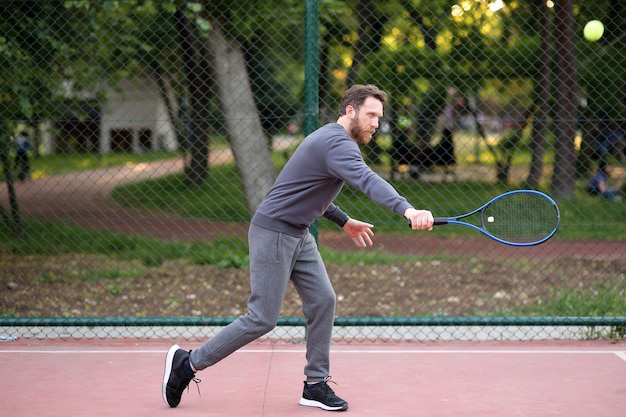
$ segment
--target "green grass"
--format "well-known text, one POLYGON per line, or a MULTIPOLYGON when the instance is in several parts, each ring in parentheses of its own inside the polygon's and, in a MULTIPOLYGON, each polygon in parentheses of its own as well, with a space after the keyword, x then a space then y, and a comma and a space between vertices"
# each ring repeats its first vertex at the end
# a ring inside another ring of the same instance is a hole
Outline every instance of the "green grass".
MULTIPOLYGON (((170 215, 185 218, 217 219, 236 222, 249 220, 244 194, 235 166, 230 164, 211 168, 210 175, 203 185, 189 189, 183 183, 184 179, 182 173, 118 187, 112 196, 125 207, 160 211, 170 215)), ((558 202, 561 212, 561 225, 556 237, 563 239, 590 239, 621 240, 626 239, 626 204, 604 200, 587 195, 580 189, 575 197, 558 202)), ((418 208, 428 208, 437 216, 443 216, 461 214, 481 205, 493 197, 511 188, 500 185, 471 182, 446 182, 434 184, 410 181, 394 182, 396 189, 418 208)), ((335 202, 352 217, 374 223, 378 232, 389 232, 410 233, 403 219, 369 200, 366 196, 346 185, 335 202)), ((434 233, 442 235, 475 235, 476 232, 457 227, 439 227, 434 233)), ((336 229, 336 226, 323 219, 318 223, 321 229, 336 229)))
MULTIPOLYGON (((182 173, 119 187, 113 194, 114 198, 126 207, 159 211, 174 216, 186 218, 216 219, 236 222, 249 220, 243 189, 234 163, 221 166, 212 166, 208 178, 202 186, 189 189, 183 183, 184 179, 182 173)), ((581 184, 575 197, 558 202, 563 219, 556 238, 621 240, 626 239, 626 205, 622 202, 608 202, 585 194, 581 184)), ((420 208, 428 208, 437 216, 460 214, 480 205, 494 196, 509 189, 504 186, 479 182, 454 182, 434 184, 409 181, 394 182, 399 192, 420 208)), ((76 171, 151 161, 180 156, 177 152, 151 152, 147 153, 112 153, 104 155, 85 153, 69 155, 48 155, 32 159, 32 173, 34 178, 76 171)), ((377 231, 409 233, 402 219, 372 202, 360 193, 346 186, 336 201, 352 217, 375 223, 377 231)), ((460 134, 459 139, 459 162, 467 162, 478 148, 480 161, 490 156, 474 141, 460 134)), ((441 227, 435 233, 445 235, 470 235, 476 232, 456 227, 441 227)), ((272 155, 277 166, 284 164, 286 152, 276 152, 272 155)), ((336 228, 323 219, 319 224, 320 228, 336 228)), ((526 152, 517 152, 516 157, 525 163, 526 152)), ((463 164, 456 168, 462 170, 463 164)))
POLYGON ((223 267, 247 267, 247 243, 235 238, 221 239, 211 242, 191 242, 179 240, 163 240, 147 237, 84 229, 57 222, 43 222, 28 220, 24 224, 27 235, 32 238, 25 242, 13 237, 4 223, 0 225, 0 236, 7 236, 0 244, 1 251, 18 255, 40 255, 51 256, 66 253, 100 254, 123 260, 140 260, 144 266, 158 266, 169 259, 185 259, 195 264, 213 264, 223 267))
POLYGON ((246 207, 244 193, 233 164, 211 167, 208 177, 201 186, 189 188, 184 184, 184 174, 176 174, 118 187, 111 196, 126 207, 160 211, 173 216, 184 218, 219 219, 226 221, 244 221, 249 219, 246 207))
POLYGON ((623 292, 615 283, 599 282, 594 287, 570 289, 555 288, 553 297, 540 304, 529 306, 517 312, 526 315, 539 316, 554 315, 555 311, 560 316, 578 316, 599 317, 622 316, 626 310, 626 299, 623 292))
MULTIPOLYGON (((68 253, 99 254, 122 260, 138 260, 145 266, 158 266, 167 260, 182 259, 197 265, 216 265, 221 268, 232 267, 245 269, 248 265, 247 241, 236 237, 221 238, 210 242, 191 242, 179 240, 162 240, 141 236, 128 235, 97 230, 89 230, 56 222, 42 222, 28 219, 24 224, 27 235, 32 237, 27 241, 21 241, 13 236, 4 223, 0 223, 0 236, 4 237, 0 243, 0 252, 23 256, 37 255, 50 256, 68 253)), ((384 251, 378 250, 357 253, 333 251, 327 248, 321 248, 327 263, 348 265, 365 264, 386 264, 405 261, 410 257, 391 255, 384 251)), ((46 282, 64 280, 62 277, 47 276, 40 278, 46 282)), ((136 276, 140 276, 142 271, 137 271, 136 276)), ((120 276, 113 271, 111 274, 120 276)), ((106 274, 97 278, 102 279, 106 274)))
MULTIPOLYGON (((594 286, 589 288, 566 289, 554 288, 554 296, 542 303, 536 303, 518 309, 514 312, 501 314, 508 316, 568 317, 622 317, 626 311, 626 298, 623 291, 615 283, 599 282, 594 286)), ((611 326, 607 333, 602 329, 591 327, 586 329, 586 339, 602 338, 621 339, 626 337, 626 326, 611 326)))
MULTIPOLYGON (((205 182, 200 187, 187 188, 182 173, 118 187, 112 195, 119 203, 130 208, 153 210, 177 217, 221 220, 231 222, 249 221, 243 189, 234 163, 220 166, 212 166, 205 182)), ((587 195, 580 185, 575 197, 558 202, 562 219, 556 238, 622 240, 626 239, 626 205, 622 202, 610 202, 587 195)), ((394 187, 418 208, 428 208, 437 216, 460 214, 480 205, 494 196, 510 189, 504 186, 479 182, 447 182, 432 184, 408 180, 394 182, 394 187)), ((55 155, 33 158, 32 166, 34 178, 75 171, 101 168, 132 163, 147 162, 177 156, 174 152, 130 153, 55 155)), ((338 205, 353 217, 375 223, 377 232, 391 232, 410 233, 403 220, 346 185, 336 201, 338 205)), ((472 235, 477 232, 457 227, 439 227, 434 233, 441 235, 472 235)), ((281 166, 286 159, 287 152, 274 152, 273 157, 277 166, 281 166)), ((334 225, 322 219, 318 224, 321 229, 337 229, 334 225)), ((460 155, 471 154, 475 146, 467 143, 460 155)), ((464 169, 461 164, 457 169, 464 169)))
MULTIPOLYGON (((176 152, 164 152, 130 153, 110 153, 106 154, 90 153, 54 154, 36 157, 30 156, 31 172, 32 179, 43 178, 54 175, 86 170, 91 170, 136 163, 149 162, 176 157, 180 157, 180 153, 176 152)), ((5 180, 3 172, 0 171, 0 182, 5 180)))

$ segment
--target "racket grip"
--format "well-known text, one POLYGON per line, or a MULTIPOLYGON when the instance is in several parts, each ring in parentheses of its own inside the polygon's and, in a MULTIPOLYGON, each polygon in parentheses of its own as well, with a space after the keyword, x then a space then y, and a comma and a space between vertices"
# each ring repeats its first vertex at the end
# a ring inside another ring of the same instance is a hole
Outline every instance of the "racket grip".
MULTIPOLYGON (((446 225, 449 223, 449 219, 447 218, 442 218, 436 217, 435 216, 433 225, 435 226, 440 225, 446 225)), ((410 221, 408 221, 407 224, 410 228, 412 226, 410 221)))

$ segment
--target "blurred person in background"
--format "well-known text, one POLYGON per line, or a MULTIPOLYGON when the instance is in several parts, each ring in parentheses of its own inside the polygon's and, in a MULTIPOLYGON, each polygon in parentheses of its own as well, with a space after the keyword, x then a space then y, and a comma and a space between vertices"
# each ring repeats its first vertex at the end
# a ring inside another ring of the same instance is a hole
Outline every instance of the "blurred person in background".
POLYGON ((15 140, 15 169, 17 173, 17 177, 19 181, 30 179, 30 165, 29 161, 28 152, 33 147, 26 132, 22 131, 18 135, 15 140))
POLYGON ((587 190, 589 194, 602 197, 607 200, 620 200, 622 196, 621 185, 622 187, 622 180, 618 181, 616 185, 609 187, 609 180, 613 171, 613 167, 608 163, 605 162, 601 163, 598 171, 590 180, 588 184, 587 190))

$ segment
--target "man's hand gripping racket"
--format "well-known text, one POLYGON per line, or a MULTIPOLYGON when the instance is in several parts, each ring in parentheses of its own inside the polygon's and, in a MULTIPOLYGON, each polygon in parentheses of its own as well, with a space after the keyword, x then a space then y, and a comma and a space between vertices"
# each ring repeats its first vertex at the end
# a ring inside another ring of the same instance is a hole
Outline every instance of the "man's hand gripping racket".
POLYGON ((551 238, 557 231, 560 221, 560 213, 556 202, 549 196, 540 192, 532 190, 516 190, 499 195, 480 207, 468 213, 459 216, 449 217, 434 217, 434 225, 459 225, 472 228, 501 243, 514 246, 531 246, 540 244, 551 238))

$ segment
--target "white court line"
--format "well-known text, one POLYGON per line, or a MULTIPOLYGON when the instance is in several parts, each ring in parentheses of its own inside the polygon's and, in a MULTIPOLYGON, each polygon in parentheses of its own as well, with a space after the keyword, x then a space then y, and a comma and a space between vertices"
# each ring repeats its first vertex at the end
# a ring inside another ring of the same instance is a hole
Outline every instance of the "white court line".
MULTIPOLYGON (((584 354, 615 354, 626 362, 626 352, 609 350, 490 350, 485 350, 331 350, 331 354, 385 354, 389 355, 406 354, 526 354, 548 355, 557 354, 573 355, 584 354)), ((163 354, 167 352, 167 349, 157 350, 101 350, 97 349, 89 350, 32 350, 24 349, 0 350, 0 354, 6 353, 15 354, 163 354)), ((236 354, 267 353, 292 353, 302 354, 306 352, 304 349, 291 350, 277 349, 242 349, 235 352, 236 354)))

